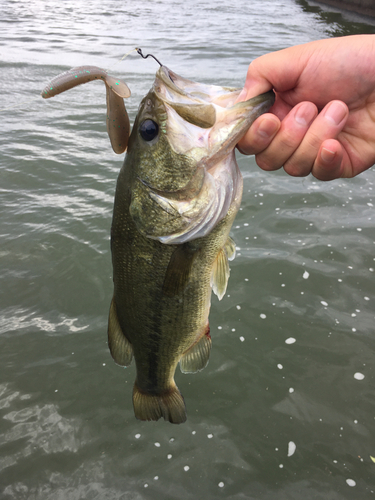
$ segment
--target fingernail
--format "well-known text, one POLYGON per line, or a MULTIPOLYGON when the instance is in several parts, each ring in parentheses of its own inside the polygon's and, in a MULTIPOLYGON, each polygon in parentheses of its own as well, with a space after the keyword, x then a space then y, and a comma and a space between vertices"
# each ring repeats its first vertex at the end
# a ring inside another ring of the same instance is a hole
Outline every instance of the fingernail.
POLYGON ((332 163, 334 160, 336 156, 336 152, 334 151, 332 151, 326 148, 322 148, 321 152, 321 156, 322 160, 326 163, 332 163))
POLYGON ((271 119, 264 119, 260 124, 258 128, 257 133, 259 135, 263 138, 267 139, 273 136, 277 131, 279 126, 278 123, 271 119))
POLYGON ((239 95, 237 99, 237 103, 238 102, 246 100, 247 92, 248 91, 244 88, 243 88, 239 95))
POLYGON ((334 101, 329 105, 324 114, 325 117, 327 121, 331 122, 333 125, 338 126, 346 116, 347 114, 347 108, 345 104, 339 101, 334 101))
POLYGON ((301 105, 297 110, 295 114, 295 121, 302 126, 305 127, 309 126, 314 119, 316 115, 316 111, 314 107, 309 105, 301 105))

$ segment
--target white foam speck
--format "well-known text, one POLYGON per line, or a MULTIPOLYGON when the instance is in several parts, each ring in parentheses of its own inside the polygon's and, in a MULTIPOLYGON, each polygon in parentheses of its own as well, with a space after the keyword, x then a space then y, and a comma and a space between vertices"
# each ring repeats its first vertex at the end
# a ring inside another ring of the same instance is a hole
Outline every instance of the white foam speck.
POLYGON ((222 488, 224 487, 224 482, 219 482, 218 485, 221 489, 222 488))
POLYGON ((196 431, 192 431, 192 434, 195 435, 196 433, 196 431))
POLYGON ((285 340, 286 345, 287 344, 292 344, 296 342, 296 339, 292 337, 291 337, 285 340))
POLYGON ((363 380, 365 377, 365 375, 361 374, 363 373, 357 372, 354 374, 354 378, 357 380, 363 380))
POLYGON ((206 436, 210 439, 213 438, 213 434, 209 434, 206 436))
POLYGON ((357 231, 360 231, 358 232, 362 231, 362 228, 357 228, 357 231))
POLYGON ((184 466, 184 471, 187 471, 185 472, 189 471, 190 467, 188 466, 184 466))
POLYGON ((155 475, 154 480, 158 480, 159 478, 160 477, 156 476, 155 475))
POLYGON ((218 326, 218 330, 221 330, 222 328, 222 326, 218 326))
POLYGON ((262 319, 266 319, 266 315, 262 313, 261 315, 260 313, 260 318, 262 319))
POLYGON ((282 364, 278 364, 277 366, 279 369, 283 369, 283 365, 282 364))
POLYGON ((239 337, 239 338, 241 342, 244 342, 245 338, 242 336, 239 337))
POLYGON ((160 447, 161 446, 159 442, 155 442, 154 444, 156 447, 160 447))
POLYGON ((279 468, 283 468, 284 467, 283 464, 279 464, 279 468))
POLYGON ((147 488, 148 486, 148 484, 146 482, 144 485, 144 488, 147 488))
POLYGON ((370 298, 366 296, 365 295, 364 300, 369 301, 370 299, 370 298))
POLYGON ((374 205, 372 203, 368 202, 367 204, 369 207, 373 207, 374 205))
POLYGON ((292 441, 291 440, 288 444, 288 455, 287 455, 288 457, 292 456, 295 452, 296 450, 296 446, 294 442, 292 441))
POLYGON ((167 457, 169 459, 173 458, 172 457, 172 454, 168 454, 167 457))
POLYGON ((242 308, 240 307, 242 306, 238 305, 236 306, 237 310, 240 310, 242 308))
POLYGON ((351 487, 352 487, 356 486, 356 482, 352 479, 346 479, 346 483, 351 487))
POLYGON ((309 277, 309 274, 306 270, 303 274, 303 278, 306 279, 310 278, 309 277))
POLYGON ((294 392, 294 388, 290 387, 292 388, 289 388, 289 393, 293 393, 294 392))
POLYGON ((141 434, 136 434, 135 437, 137 439, 139 439, 141 436, 141 434))
POLYGON ((321 304, 326 307, 327 305, 328 307, 328 303, 325 301, 321 301, 321 304))

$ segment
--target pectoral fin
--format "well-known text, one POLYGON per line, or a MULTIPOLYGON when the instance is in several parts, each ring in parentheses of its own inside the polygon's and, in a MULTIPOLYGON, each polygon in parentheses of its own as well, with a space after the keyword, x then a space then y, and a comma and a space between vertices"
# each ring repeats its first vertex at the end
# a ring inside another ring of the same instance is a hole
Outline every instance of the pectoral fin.
POLYGON ((121 327, 119 323, 114 298, 112 300, 109 313, 108 328, 108 344, 111 354, 113 358, 116 363, 122 366, 127 366, 131 363, 133 355, 133 351, 132 347, 130 343, 126 338, 122 331, 121 327))
POLYGON ((195 257, 196 251, 191 249, 188 243, 179 245, 178 245, 172 254, 167 268, 163 286, 163 294, 169 297, 175 296, 182 292, 186 287, 190 278, 191 268, 195 257))
POLYGON ((236 252, 236 247, 235 243, 231 237, 228 237, 228 238, 224 246, 224 249, 226 253, 228 260, 231 261, 235 258, 236 252))
POLYGON ((211 350, 212 343, 211 338, 209 334, 209 326, 207 331, 196 344, 195 344, 187 351, 183 355, 180 360, 180 368, 183 373, 194 373, 201 370, 205 368, 208 363, 211 350))
POLYGON ((226 290, 230 272, 229 267, 228 259, 225 251, 223 247, 220 251, 214 263, 212 272, 211 283, 212 289, 219 299, 220 301, 224 295, 226 290))

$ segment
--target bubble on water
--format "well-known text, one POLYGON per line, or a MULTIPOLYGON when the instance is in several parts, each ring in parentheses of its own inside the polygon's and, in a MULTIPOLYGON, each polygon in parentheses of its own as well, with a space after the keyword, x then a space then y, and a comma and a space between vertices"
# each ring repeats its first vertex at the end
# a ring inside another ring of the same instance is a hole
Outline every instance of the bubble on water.
POLYGON ((372 203, 368 202, 367 204, 369 207, 373 207, 374 205, 372 203))
POLYGON ((242 336, 239 337, 239 338, 241 342, 244 342, 245 338, 242 336))
POLYGON ((242 306, 238 305, 236 306, 237 310, 240 310, 242 308, 240 307, 242 306))
POLYGON ((262 319, 266 319, 266 315, 263 313, 261 314, 260 315, 261 320, 262 319))
POLYGON ((222 326, 219 326, 217 327, 219 331, 220 330, 222 329, 222 326))
POLYGON ((221 489, 222 488, 224 487, 224 482, 219 482, 218 485, 221 489))
POLYGON ((362 228, 357 228, 356 227, 357 231, 361 232, 362 230, 362 228))
POLYGON ((288 452, 287 456, 289 457, 293 455, 294 454, 296 450, 296 446, 294 442, 292 441, 291 440, 288 444, 288 452))
POLYGON ((286 345, 287 344, 292 344, 296 342, 296 339, 292 337, 291 337, 285 340, 286 345))
POLYGON ((167 457, 167 459, 171 459, 172 458, 172 454, 168 454, 167 457))
POLYGON ((279 464, 279 468, 283 468, 284 467, 283 464, 279 464))
POLYGON ((306 270, 303 274, 303 278, 306 279, 310 278, 309 277, 309 274, 306 270))
POLYGON ((160 447, 161 446, 159 442, 155 442, 154 444, 156 447, 160 447))
POLYGON ((370 298, 366 296, 365 295, 364 300, 369 301, 370 299, 370 298))
POLYGON ((326 307, 328 306, 328 303, 325 301, 321 301, 321 304, 326 307))
POLYGON ((289 388, 289 393, 293 393, 294 392, 294 388, 290 387, 292 388, 289 388))
POLYGON ((137 439, 139 439, 141 436, 141 434, 136 434, 135 437, 137 439))
POLYGON ((213 438, 213 434, 209 434, 206 436, 210 439, 213 438))
POLYGON ((277 366, 279 369, 283 369, 283 365, 282 364, 278 364, 277 366))
POLYGON ((156 476, 155 475, 154 480, 158 480, 159 478, 160 477, 156 476))
POLYGON ((352 479, 348 478, 347 480, 346 478, 346 483, 351 487, 352 487, 356 486, 356 482, 352 479))
POLYGON ((148 484, 146 482, 144 485, 144 488, 147 488, 148 486, 148 484))
POLYGON ((186 465, 185 467, 184 465, 184 471, 187 471, 185 472, 189 471, 190 467, 186 465))
POLYGON ((354 374, 354 378, 357 380, 363 380, 365 377, 365 375, 359 372, 357 372, 354 374))
POLYGON ((196 433, 196 431, 192 431, 192 434, 195 435, 196 433))

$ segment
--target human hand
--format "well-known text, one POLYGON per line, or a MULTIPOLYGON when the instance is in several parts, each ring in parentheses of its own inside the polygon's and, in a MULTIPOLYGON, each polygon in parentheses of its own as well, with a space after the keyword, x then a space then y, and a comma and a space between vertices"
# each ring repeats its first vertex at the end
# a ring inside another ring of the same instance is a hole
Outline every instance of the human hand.
POLYGON ((353 177, 375 164, 375 37, 370 34, 317 41, 268 54, 255 60, 250 64, 244 89, 238 100, 245 100, 274 88, 276 92, 276 101, 270 112, 258 118, 238 145, 238 149, 245 154, 255 154, 257 163, 263 170, 275 170, 283 167, 288 174, 295 176, 305 176, 311 173, 318 179, 331 180, 340 177, 353 177))

